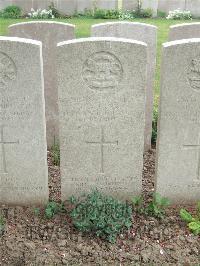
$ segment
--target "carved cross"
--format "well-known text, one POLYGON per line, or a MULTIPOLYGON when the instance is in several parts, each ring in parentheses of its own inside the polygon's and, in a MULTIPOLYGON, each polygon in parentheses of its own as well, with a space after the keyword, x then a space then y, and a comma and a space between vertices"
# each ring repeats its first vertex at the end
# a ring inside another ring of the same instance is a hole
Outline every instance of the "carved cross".
POLYGON ((2 160, 3 172, 4 174, 8 173, 7 170, 6 155, 5 149, 5 145, 12 144, 19 144, 19 140, 15 142, 7 141, 5 141, 4 136, 4 128, 5 126, 3 125, 1 126, 0 127, 0 141, 2 152, 2 160))
POLYGON ((100 145, 101 156, 101 160, 100 173, 104 173, 104 147, 107 145, 118 145, 118 141, 112 141, 114 142, 109 141, 106 141, 105 138, 104 134, 104 130, 105 129, 101 128, 101 137, 100 141, 86 141, 87 144, 100 145))

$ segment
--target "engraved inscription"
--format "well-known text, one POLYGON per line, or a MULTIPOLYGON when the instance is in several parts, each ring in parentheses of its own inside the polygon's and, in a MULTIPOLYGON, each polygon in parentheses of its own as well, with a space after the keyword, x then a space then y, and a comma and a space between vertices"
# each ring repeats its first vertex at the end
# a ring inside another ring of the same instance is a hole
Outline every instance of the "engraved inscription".
POLYGON ((189 68, 188 77, 188 78, 190 85, 194 90, 199 91, 200 91, 200 58, 196 58, 198 59, 193 59, 189 68))
POLYGON ((14 81, 16 79, 17 71, 15 64, 11 58, 7 55, 4 53, 0 52, 0 89, 3 89, 8 86, 9 82, 14 81))
POLYGON ((116 88, 122 79, 123 73, 123 69, 121 64, 118 58, 114 55, 110 53, 101 51, 103 52, 98 52, 93 54, 85 61, 83 66, 82 75, 83 79, 90 88, 93 89, 101 91, 112 89, 116 88))
POLYGON ((100 141, 86 141, 87 144, 100 145, 101 156, 101 160, 100 173, 103 174, 104 174, 104 146, 107 145, 118 145, 118 141, 112 141, 114 142, 108 141, 105 140, 104 131, 102 127, 101 129, 101 137, 100 141))
POLYGON ((196 173, 196 177, 199 182, 200 180, 200 134, 199 132, 198 140, 197 144, 187 144, 183 145, 184 149, 187 150, 197 150, 197 160, 196 173))
POLYGON ((8 173, 7 170, 6 156, 5 149, 5 145, 12 144, 19 144, 19 140, 14 142, 9 141, 5 141, 4 138, 4 127, 6 126, 2 125, 0 128, 0 142, 2 149, 2 168, 3 168, 2 170, 4 174, 7 174, 8 173))

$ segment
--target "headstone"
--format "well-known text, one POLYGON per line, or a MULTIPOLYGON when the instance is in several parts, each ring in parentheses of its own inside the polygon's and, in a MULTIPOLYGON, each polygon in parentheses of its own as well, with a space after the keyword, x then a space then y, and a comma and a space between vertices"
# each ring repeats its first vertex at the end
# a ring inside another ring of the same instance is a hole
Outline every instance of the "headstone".
POLYGON ((163 53, 162 80, 161 85, 160 108, 160 113, 158 133, 157 152, 157 180, 156 189, 160 194, 169 198, 175 203, 188 203, 199 200, 200 194, 200 39, 190 39, 171 42, 164 44, 163 53))
POLYGON ((7 204, 24 205, 43 204, 47 202, 48 198, 48 175, 46 153, 45 107, 44 102, 44 95, 42 65, 42 46, 41 42, 25 39, 4 37, 0 37, 0 117, 0 204, 7 204))
POLYGON ((99 190, 122 199, 130 198, 141 193, 142 185, 142 181, 144 130, 145 96, 147 55, 147 47, 145 43, 125 39, 115 38, 89 38, 65 42, 58 44, 58 76, 59 98, 60 128, 61 168, 61 175, 62 199, 64 200, 73 195, 79 195, 83 192, 88 192, 96 188, 99 190))
POLYGON ((156 53, 157 31, 157 27, 150 25, 141 23, 127 22, 112 22, 110 23, 106 23, 94 25, 92 26, 91 33, 93 37, 111 37, 126 38, 141 41, 147 43, 148 47, 148 55, 147 76, 146 99, 145 124, 145 138, 144 142, 145 150, 151 149, 152 122, 153 110, 153 94, 154 80, 156 65, 156 53))
POLYGON ((43 46, 44 75, 45 100, 46 112, 47 139, 47 143, 49 148, 53 145, 55 141, 57 142, 59 138, 58 111, 58 96, 56 80, 56 72, 55 65, 56 57, 55 52, 57 43, 63 41, 75 38, 74 31, 74 25, 57 22, 42 21, 36 21, 34 22, 20 23, 9 26, 9 35, 14 36, 32 39, 38 40, 42 42, 43 46))
POLYGON ((196 38, 200 38, 200 23, 198 22, 196 23, 188 23, 176 25, 170 27, 169 36, 169 41, 172 41, 184 39, 196 38))

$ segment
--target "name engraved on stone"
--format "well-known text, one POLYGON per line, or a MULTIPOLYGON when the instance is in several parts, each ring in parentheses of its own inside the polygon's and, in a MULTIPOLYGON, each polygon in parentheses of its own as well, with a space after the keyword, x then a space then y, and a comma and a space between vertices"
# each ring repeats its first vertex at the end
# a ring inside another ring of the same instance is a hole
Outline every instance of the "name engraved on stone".
POLYGON ((15 64, 11 58, 7 55, 4 53, 0 52, 0 89, 3 89, 8 86, 9 82, 14 81, 16 79, 17 71, 15 64))
POLYGON ((118 141, 112 141, 114 142, 108 141, 105 140, 104 130, 105 129, 101 128, 101 137, 100 141, 86 141, 87 144, 100 145, 100 149, 101 153, 100 152, 101 160, 100 173, 103 174, 104 174, 104 146, 109 145, 118 145, 118 141))
POLYGON ((4 136, 4 128, 5 126, 3 125, 1 126, 0 127, 0 142, 2 149, 2 168, 3 168, 2 170, 4 174, 7 174, 8 173, 7 168, 6 158, 5 145, 14 144, 19 144, 19 140, 14 142, 15 141, 11 142, 13 141, 5 141, 4 136))
POLYGON ((188 77, 188 78, 190 85, 194 90, 199 91, 200 91, 200 58, 196 58, 198 59, 193 59, 189 68, 188 77))
POLYGON ((116 88, 122 79, 123 75, 123 69, 121 63, 117 57, 113 54, 108 52, 101 51, 93 54, 84 62, 83 66, 82 75, 83 79, 90 88, 96 90, 103 91, 116 88))
POLYGON ((196 175, 196 179, 194 180, 199 181, 200 181, 200 134, 199 132, 198 140, 198 144, 187 144, 183 145, 184 149, 187 150, 197 150, 197 160, 196 175))

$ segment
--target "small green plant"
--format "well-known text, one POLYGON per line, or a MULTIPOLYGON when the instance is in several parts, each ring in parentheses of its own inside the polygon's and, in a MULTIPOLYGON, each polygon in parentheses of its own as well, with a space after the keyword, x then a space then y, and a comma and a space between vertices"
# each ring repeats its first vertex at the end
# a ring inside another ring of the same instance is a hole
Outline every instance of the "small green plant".
POLYGON ((51 149, 52 158, 53 162, 54 165, 59 166, 60 164, 60 148, 58 143, 54 142, 54 144, 51 149))
POLYGON ((46 205, 45 210, 45 216, 47 219, 51 219, 52 218, 57 214, 61 212, 64 212, 65 210, 64 205, 62 202, 61 204, 53 201, 51 202, 50 202, 46 205))
POLYGON ((157 193, 153 193, 153 197, 151 201, 145 206, 142 196, 139 196, 132 199, 133 206, 135 210, 141 214, 146 214, 144 215, 152 216, 158 218, 163 218, 165 215, 165 208, 169 206, 170 204, 169 200, 166 198, 157 193))
POLYGON ((138 14, 140 18, 152 18, 153 14, 153 13, 152 9, 148 8, 146 9, 141 9, 139 14, 138 14))
POLYGON ((132 224, 132 207, 128 204, 115 199, 113 197, 107 196, 95 190, 89 194, 78 199, 74 197, 71 198, 71 202, 74 206, 70 214, 74 225, 77 229, 83 232, 91 232, 102 238, 107 240, 112 243, 116 242, 117 235, 124 230, 130 228, 132 224))
POLYGON ((19 6, 11 5, 9 6, 8 6, 2 10, 0 12, 0 17, 8 19, 6 18, 14 18, 12 19, 20 18, 22 15, 22 10, 19 6))
POLYGON ((40 214, 40 208, 34 208, 33 212, 34 210, 34 215, 37 216, 41 215, 40 214))
POLYGON ((157 12, 157 17, 160 18, 166 18, 167 15, 166 12, 159 10, 157 12))
POLYGON ((180 210, 180 216, 183 221, 187 223, 188 228, 190 229, 193 234, 198 235, 200 234, 200 202, 198 202, 197 205, 195 217, 192 216, 187 210, 183 209, 180 210))
POLYGON ((6 225, 4 217, 0 214, 0 236, 3 235, 3 234, 5 230, 5 223, 6 225))
POLYGON ((169 11, 168 17, 167 15, 166 19, 181 20, 192 20, 192 15, 190 11, 188 10, 187 10, 175 9, 177 10, 169 11))

